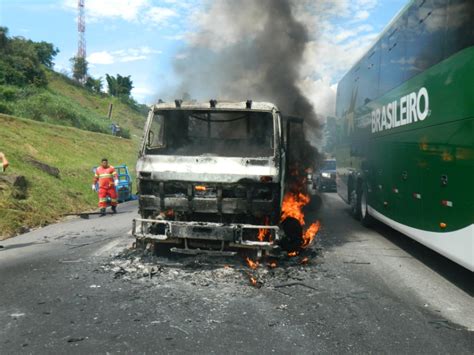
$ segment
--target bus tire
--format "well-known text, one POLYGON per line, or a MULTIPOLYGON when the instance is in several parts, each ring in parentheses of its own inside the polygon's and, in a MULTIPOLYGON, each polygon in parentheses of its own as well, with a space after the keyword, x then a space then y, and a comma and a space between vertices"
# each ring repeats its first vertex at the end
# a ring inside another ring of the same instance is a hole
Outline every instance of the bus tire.
POLYGON ((361 220, 360 200, 360 194, 357 193, 356 189, 352 189, 351 193, 350 194, 350 199, 351 213, 353 217, 357 220, 361 220))
POLYGON ((358 195, 358 202, 360 214, 360 221, 362 225, 366 227, 370 227, 373 223, 373 218, 369 213, 367 199, 367 187, 365 183, 363 183, 361 190, 360 188, 360 192, 358 195))

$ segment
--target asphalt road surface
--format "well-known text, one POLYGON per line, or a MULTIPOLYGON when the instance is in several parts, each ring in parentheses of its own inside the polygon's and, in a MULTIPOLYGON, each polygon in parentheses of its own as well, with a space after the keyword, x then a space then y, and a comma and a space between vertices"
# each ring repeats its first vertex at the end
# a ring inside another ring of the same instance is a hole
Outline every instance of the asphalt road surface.
POLYGON ((307 221, 318 218, 323 225, 312 248, 296 258, 279 260, 277 268, 270 268, 264 261, 256 271, 248 268, 240 257, 232 259, 142 257, 128 247, 132 242, 129 231, 137 209, 136 203, 121 205, 119 215, 84 219, 75 218, 0 243, 0 346, 1 354, 26 353, 61 354, 88 353, 339 353, 387 353, 474 354, 474 310, 472 273, 389 228, 379 225, 370 230, 362 227, 349 216, 347 207, 336 194, 323 194, 322 209, 307 215, 307 221), (249 276, 257 278, 257 287, 250 285, 249 276), (304 255, 309 257, 308 264, 302 264, 304 255))

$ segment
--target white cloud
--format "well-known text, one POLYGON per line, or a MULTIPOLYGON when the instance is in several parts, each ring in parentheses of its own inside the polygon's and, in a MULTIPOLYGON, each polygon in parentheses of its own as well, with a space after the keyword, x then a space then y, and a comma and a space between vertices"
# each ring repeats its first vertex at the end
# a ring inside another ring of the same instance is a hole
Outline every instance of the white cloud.
POLYGON ((375 7, 378 3, 378 0, 356 0, 355 2, 357 6, 361 7, 365 7, 370 9, 375 7))
POLYGON ((144 102, 148 99, 155 94, 156 91, 148 87, 142 86, 137 86, 139 87, 134 87, 131 92, 132 96, 138 101, 140 102, 144 102))
POLYGON ((130 62, 144 60, 149 58, 154 55, 162 53, 160 51, 146 46, 142 46, 144 47, 125 49, 126 50, 107 51, 93 52, 87 57, 87 61, 91 64, 113 64, 119 62, 130 62))
POLYGON ((113 64, 115 60, 114 56, 110 53, 106 51, 102 51, 100 52, 95 52, 90 54, 87 58, 88 63, 95 64, 113 64))
POLYGON ((349 29, 345 28, 342 28, 340 32, 335 35, 334 36, 334 41, 337 43, 343 42, 351 38, 358 37, 361 33, 373 31, 373 27, 369 25, 360 25, 360 26, 353 28, 349 29))
POLYGON ((180 60, 186 59, 189 55, 188 53, 179 53, 175 55, 175 59, 180 60))
POLYGON ((120 58, 120 61, 123 62, 131 62, 136 61, 143 60, 147 58, 147 56, 141 55, 131 55, 129 56, 124 56, 120 58))
POLYGON ((152 7, 143 15, 145 20, 150 24, 159 25, 165 23, 170 19, 173 17, 179 16, 175 13, 177 12, 169 8, 159 7, 152 7))
MULTIPOLYGON (((177 16, 177 12, 169 7, 165 7, 153 6, 152 0, 96 0, 94 1, 86 1, 85 9, 88 22, 97 22, 104 19, 119 19, 130 22, 135 22, 150 25, 162 25, 167 22, 170 18, 177 16)), ((63 0, 66 8, 72 11, 76 11, 77 7, 77 0, 63 0)), ((177 6, 172 2, 166 2, 172 6, 177 6)))
POLYGON ((177 33, 179 34, 171 35, 164 36, 165 39, 173 41, 181 41, 185 38, 187 34, 183 33, 177 33))
MULTIPOLYGON (((86 1, 86 5, 85 7, 88 20, 96 20, 104 18, 119 18, 128 21, 136 21, 140 13, 146 8, 150 6, 150 0, 96 0, 94 1, 86 1)), ((77 6, 77 0, 64 0, 65 6, 68 8, 76 10, 77 6)))
POLYGON ((370 15, 369 11, 365 10, 360 10, 362 11, 357 11, 355 15, 354 16, 355 20, 366 20, 370 15))

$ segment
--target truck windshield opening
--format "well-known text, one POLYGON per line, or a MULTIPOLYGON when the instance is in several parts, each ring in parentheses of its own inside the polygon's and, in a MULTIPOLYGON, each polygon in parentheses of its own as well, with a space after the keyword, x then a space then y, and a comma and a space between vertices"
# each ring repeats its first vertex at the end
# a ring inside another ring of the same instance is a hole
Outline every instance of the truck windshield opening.
POLYGON ((232 157, 268 157, 274 154, 274 125, 272 112, 235 112, 182 111, 178 111, 165 111, 155 114, 148 133, 146 145, 147 154, 189 156, 203 156, 201 155, 232 157))

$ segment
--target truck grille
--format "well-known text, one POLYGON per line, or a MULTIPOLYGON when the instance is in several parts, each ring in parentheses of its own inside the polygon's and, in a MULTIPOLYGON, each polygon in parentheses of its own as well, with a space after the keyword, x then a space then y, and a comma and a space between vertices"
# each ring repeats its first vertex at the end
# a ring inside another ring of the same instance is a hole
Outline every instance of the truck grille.
POLYGON ((274 196, 275 190, 274 184, 265 184, 259 183, 246 185, 242 184, 226 185, 222 184, 201 184, 197 183, 169 182, 145 181, 140 181, 139 192, 143 195, 153 195, 160 196, 162 192, 165 198, 177 197, 213 199, 217 199, 221 190, 221 198, 253 199, 266 200, 272 200, 274 196), (162 191, 160 191, 160 183, 162 191))

